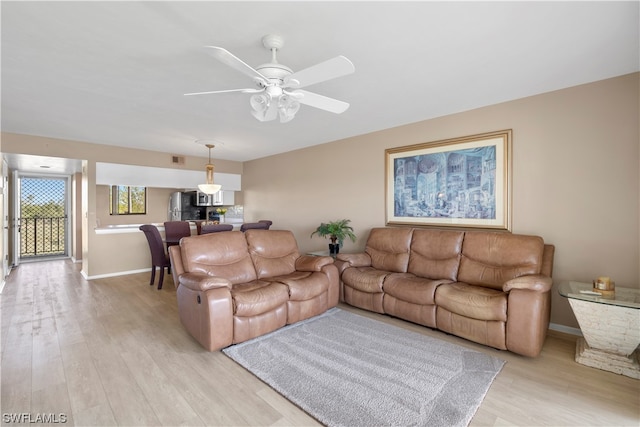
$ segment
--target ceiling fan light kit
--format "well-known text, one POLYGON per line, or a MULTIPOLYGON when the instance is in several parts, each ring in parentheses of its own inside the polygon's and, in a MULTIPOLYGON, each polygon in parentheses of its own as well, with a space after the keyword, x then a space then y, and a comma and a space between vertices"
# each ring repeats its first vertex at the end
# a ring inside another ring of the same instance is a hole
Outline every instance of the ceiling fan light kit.
POLYGON ((250 66, 222 47, 208 46, 212 56, 226 65, 252 78, 257 87, 253 88, 236 89, 190 93, 184 95, 196 95, 237 92, 254 94, 249 99, 252 115, 260 121, 270 121, 279 118, 282 124, 291 121, 299 110, 302 104, 338 114, 343 112, 350 107, 348 103, 300 89, 304 87, 322 82, 353 73, 355 69, 354 65, 344 56, 339 56, 294 73, 290 68, 277 62, 277 52, 284 44, 283 38, 277 35, 267 35, 262 38, 263 46, 270 50, 272 55, 271 62, 263 64, 255 68, 250 66))
POLYGON ((208 162, 206 166, 206 184, 199 184, 198 189, 202 192, 206 194, 212 194, 216 193, 221 190, 221 185, 217 184, 214 184, 214 166, 211 161, 211 149, 216 146, 212 144, 204 144, 209 150, 209 158, 208 162))

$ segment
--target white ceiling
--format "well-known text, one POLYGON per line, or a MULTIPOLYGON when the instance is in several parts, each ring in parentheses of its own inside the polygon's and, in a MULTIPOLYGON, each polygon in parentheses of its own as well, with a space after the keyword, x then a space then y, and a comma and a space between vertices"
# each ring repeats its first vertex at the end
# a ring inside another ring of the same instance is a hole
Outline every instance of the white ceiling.
POLYGON ((213 139, 225 143, 214 148, 214 158, 245 161, 440 116, 639 71, 639 2, 363 2, 180 1, 144 2, 1 2, 2 72, 2 131, 207 157, 206 148, 193 142, 199 139, 213 139), (303 105, 292 123, 260 122, 250 115, 249 94, 234 93, 187 97, 183 93, 251 87, 250 79, 210 57, 203 45, 222 46, 253 67, 269 61, 270 53, 261 46, 263 34, 280 34, 286 39, 277 59, 296 71, 342 54, 354 62, 356 73, 305 88, 352 104, 341 116, 303 105))

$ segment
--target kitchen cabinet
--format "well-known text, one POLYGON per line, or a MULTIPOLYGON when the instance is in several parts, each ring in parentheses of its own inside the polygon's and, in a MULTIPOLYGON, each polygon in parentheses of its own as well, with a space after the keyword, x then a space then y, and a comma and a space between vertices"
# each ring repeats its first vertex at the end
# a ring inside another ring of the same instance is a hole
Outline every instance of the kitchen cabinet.
POLYGON ((215 206, 221 206, 226 205, 224 206, 234 205, 235 199, 235 192, 228 190, 222 190, 212 195, 212 200, 213 198, 212 205, 215 206))

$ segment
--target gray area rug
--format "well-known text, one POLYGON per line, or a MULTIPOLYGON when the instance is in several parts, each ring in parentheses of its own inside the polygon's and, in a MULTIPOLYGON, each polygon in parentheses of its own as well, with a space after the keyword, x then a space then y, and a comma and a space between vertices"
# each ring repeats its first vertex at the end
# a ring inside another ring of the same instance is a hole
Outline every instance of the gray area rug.
POLYGON ((333 426, 467 426, 475 413, 491 384, 505 362, 495 357, 335 308, 319 316, 286 327, 267 335, 224 349, 224 353, 325 425, 333 426))

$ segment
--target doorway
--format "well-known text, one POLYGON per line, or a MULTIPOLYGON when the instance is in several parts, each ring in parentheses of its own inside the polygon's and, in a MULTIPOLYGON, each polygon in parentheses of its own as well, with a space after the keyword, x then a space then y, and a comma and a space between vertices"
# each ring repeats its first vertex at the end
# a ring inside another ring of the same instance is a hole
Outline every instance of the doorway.
POLYGON ((68 177, 23 176, 18 179, 17 216, 16 248, 19 255, 19 262, 40 260, 44 258, 49 259, 53 257, 69 257, 69 223, 68 219, 69 205, 68 191, 69 181, 68 177))

